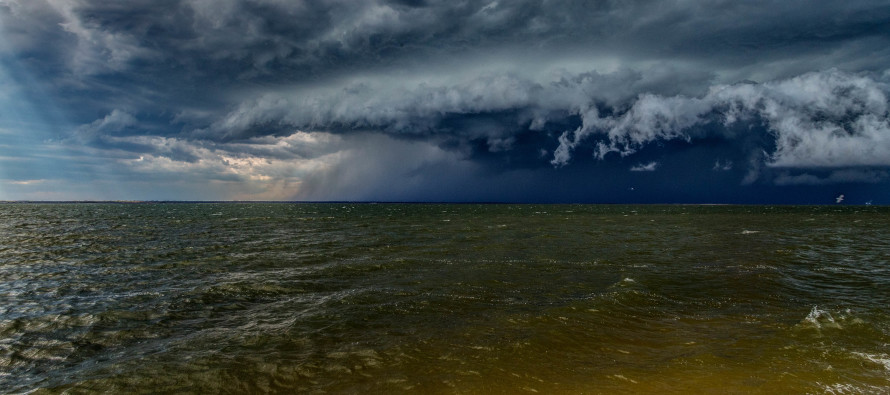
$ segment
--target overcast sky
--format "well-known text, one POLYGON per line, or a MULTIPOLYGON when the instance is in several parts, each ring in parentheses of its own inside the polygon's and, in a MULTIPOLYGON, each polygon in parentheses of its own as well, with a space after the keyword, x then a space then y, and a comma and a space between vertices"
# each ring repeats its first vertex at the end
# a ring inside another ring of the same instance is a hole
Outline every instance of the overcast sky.
POLYGON ((319 200, 652 203, 834 203, 841 193, 845 204, 890 204, 890 3, 885 1, 703 0, 613 1, 251 0, 0 0, 0 200, 319 200))

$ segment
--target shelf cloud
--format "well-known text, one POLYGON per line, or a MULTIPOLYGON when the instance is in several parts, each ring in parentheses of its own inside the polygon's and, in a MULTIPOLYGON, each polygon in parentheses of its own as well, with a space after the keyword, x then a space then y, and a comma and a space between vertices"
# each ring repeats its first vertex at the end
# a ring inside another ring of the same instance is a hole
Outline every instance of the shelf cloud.
MULTIPOLYGON (((865 202, 889 190, 886 175, 890 167, 890 6, 880 1, 826 1, 815 7, 792 1, 629 1, 625 2, 547 1, 422 1, 122 0, 7 0, 0 3, 0 138, 0 199, 26 199, 44 196, 111 199, 225 199, 573 201, 808 202, 837 195, 836 188, 858 188, 865 202), (632 196, 618 178, 635 184, 632 196), (721 195, 709 190, 715 185, 727 191, 721 195)), ((860 197, 847 192, 848 203, 860 197)))

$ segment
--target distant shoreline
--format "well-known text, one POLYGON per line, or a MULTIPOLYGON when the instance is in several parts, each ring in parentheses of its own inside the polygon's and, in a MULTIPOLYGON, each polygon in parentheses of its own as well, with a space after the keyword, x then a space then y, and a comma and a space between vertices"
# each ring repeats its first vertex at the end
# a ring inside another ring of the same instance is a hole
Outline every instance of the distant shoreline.
POLYGON ((424 201, 261 201, 239 200, 207 201, 165 200, 63 200, 59 201, 47 200, 0 200, 0 204, 133 204, 137 205, 142 204, 359 204, 363 205, 384 204, 439 205, 443 204, 462 205, 595 205, 666 206, 859 206, 866 207, 871 206, 882 207, 887 205, 879 204, 847 204, 827 203, 823 204, 807 203, 657 203, 629 203, 607 202, 594 203, 576 202, 474 202, 424 201))

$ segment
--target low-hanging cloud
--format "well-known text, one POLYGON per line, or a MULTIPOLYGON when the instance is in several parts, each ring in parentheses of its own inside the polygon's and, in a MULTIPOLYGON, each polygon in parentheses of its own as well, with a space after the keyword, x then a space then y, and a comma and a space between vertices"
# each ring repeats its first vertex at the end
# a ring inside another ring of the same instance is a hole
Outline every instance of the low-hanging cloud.
MULTIPOLYGON (((776 81, 710 86, 702 96, 652 94, 656 84, 643 73, 620 71, 609 74, 587 73, 540 82, 514 75, 486 76, 450 85, 376 86, 363 83, 325 92, 268 94, 247 102, 203 132, 208 136, 249 135, 256 125, 282 124, 299 129, 376 131, 396 135, 415 135, 488 139, 490 150, 507 149, 503 143, 513 135, 530 131, 547 132, 576 118, 581 122, 577 129, 561 131, 553 153, 552 164, 562 166, 570 163, 575 147, 591 143, 596 157, 601 159, 612 152, 627 157, 646 145, 659 141, 717 138, 729 140, 750 138, 743 133, 766 133, 775 147, 766 157, 766 165, 774 167, 890 166, 890 117, 888 113, 888 84, 872 76, 829 70, 776 81), (648 84, 646 92, 635 96, 608 88, 621 84, 648 84), (740 122, 763 127, 742 132, 732 126, 740 122), (471 119, 456 129, 454 120, 471 119)), ((753 147, 762 151, 771 147, 753 147)), ((726 163, 719 168, 732 168, 726 163)))
POLYGON ((124 111, 115 108, 113 111, 104 117, 88 124, 80 126, 75 130, 74 135, 78 138, 84 140, 89 140, 98 138, 110 134, 114 134, 126 129, 130 128, 138 124, 138 120, 132 115, 124 111))
POLYGON ((19 179, 43 179, 54 173, 32 174, 24 153, 84 164, 71 179, 114 169, 158 180, 189 180, 190 184, 245 183, 256 197, 435 197, 436 179, 449 179, 453 189, 468 190, 498 184, 500 191, 551 190, 553 185, 579 185, 591 177, 656 179, 631 167, 672 176, 695 174, 742 188, 884 183, 890 163, 890 66, 889 5, 877 0, 829 0, 801 12, 800 4, 781 0, 688 2, 684 0, 607 2, 522 0, 512 1, 309 0, 297 2, 254 0, 1 0, 0 9, 0 83, 9 88, 0 97, 0 129, 30 136, 28 149, 5 149, 0 165, 19 179), (387 185, 399 185, 400 192, 387 195, 387 185), (413 170, 399 171, 400 159, 413 170))
POLYGON ((713 86, 703 97, 663 96, 646 93, 640 95, 630 108, 619 115, 602 116, 594 106, 582 113, 583 125, 562 135, 553 160, 557 166, 570 162, 572 149, 588 139, 600 137, 596 144, 596 155, 601 158, 610 153, 626 156, 632 154, 648 143, 678 139, 691 140, 712 134, 729 139, 740 137, 728 126, 741 122, 761 122, 774 138, 776 148, 769 156, 767 164, 776 167, 890 166, 890 117, 888 113, 888 83, 866 76, 831 70, 809 73, 789 79, 756 84, 752 83, 713 86))
POLYGON ((634 166, 630 168, 630 171, 637 172, 650 172, 655 171, 658 165, 658 163, 653 161, 647 164, 642 164, 642 163, 634 166))
POLYGON ((887 171, 871 169, 842 169, 832 171, 823 176, 808 173, 798 174, 792 174, 789 172, 784 172, 776 177, 775 182, 778 185, 821 185, 847 183, 862 183, 873 184, 881 182, 887 179, 890 175, 887 171))

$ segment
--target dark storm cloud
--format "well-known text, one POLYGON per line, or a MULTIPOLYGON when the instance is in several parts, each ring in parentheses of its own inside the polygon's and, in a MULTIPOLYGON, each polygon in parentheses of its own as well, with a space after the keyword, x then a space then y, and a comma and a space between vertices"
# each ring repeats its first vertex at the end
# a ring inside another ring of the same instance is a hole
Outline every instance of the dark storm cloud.
POLYGON ((480 179, 491 171, 506 174, 513 170, 572 173, 571 167, 586 168, 597 162, 619 161, 614 172, 636 169, 634 177, 685 171, 671 159, 688 158, 685 169, 734 178, 735 184, 765 182, 788 186, 883 182, 890 163, 888 99, 890 92, 890 5, 879 1, 749 1, 444 1, 422 0, 375 1, 193 0, 8 0, 0 2, 3 37, 2 64, 10 78, 28 82, 23 97, 64 117, 58 142, 84 145, 137 158, 141 153, 173 162, 150 162, 166 169, 222 157, 220 171, 231 158, 316 159, 340 153, 341 163, 315 167, 306 184, 321 192, 347 183, 337 176, 385 184, 393 177, 436 177, 472 168, 480 179), (413 158, 409 173, 392 174, 393 165, 374 152, 413 158), (297 131, 343 137, 338 144, 316 144, 294 136, 297 131), (350 168, 377 161, 378 178, 350 168), (440 160, 424 162, 412 149, 440 160))
POLYGON ((238 139, 269 131, 259 126, 274 125, 278 127, 345 132, 352 131, 377 131, 407 138, 427 138, 447 146, 466 148, 481 144, 485 149, 476 152, 500 152, 506 154, 523 148, 518 145, 526 141, 538 144, 531 158, 543 164, 537 150, 553 151, 558 145, 556 137, 568 128, 574 129, 581 123, 583 113, 593 106, 602 106, 616 110, 630 103, 638 91, 678 93, 678 87, 669 83, 681 80, 689 82, 686 86, 700 84, 704 77, 699 74, 685 75, 667 67, 653 67, 641 72, 624 69, 604 75, 596 72, 576 74, 558 73, 547 82, 539 82, 523 76, 507 73, 472 76, 468 79, 433 84, 425 80, 419 82, 364 80, 341 87, 336 85, 313 89, 265 93, 254 99, 245 100, 236 108, 205 129, 196 131, 196 135, 207 138, 238 139))
POLYGON ((581 56, 615 57, 637 61, 679 61, 704 63, 713 70, 819 55, 822 69, 846 62, 845 51, 857 51, 864 54, 855 58, 859 68, 883 69, 887 63, 888 30, 883 28, 890 17, 890 6, 875 1, 822 2, 817 8, 804 2, 786 1, 737 2, 633 1, 619 2, 475 1, 375 2, 332 1, 164 0, 160 1, 32 0, 5 2, 2 8, 5 36, 15 52, 60 79, 74 79, 86 89, 110 89, 101 83, 110 77, 145 90, 146 86, 179 95, 188 93, 180 83, 202 84, 188 97, 199 98, 206 92, 218 92, 222 88, 262 88, 275 83, 323 82, 328 78, 379 69, 422 67, 457 56, 469 63, 492 50, 509 57, 502 60, 519 65, 540 62, 544 56, 559 58, 575 53, 581 56))

